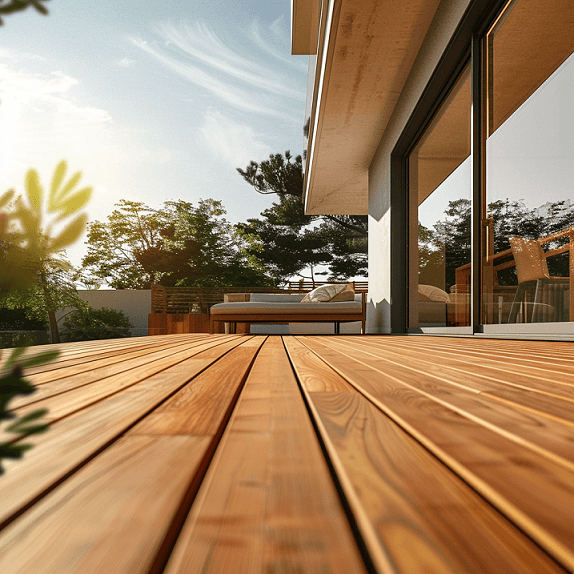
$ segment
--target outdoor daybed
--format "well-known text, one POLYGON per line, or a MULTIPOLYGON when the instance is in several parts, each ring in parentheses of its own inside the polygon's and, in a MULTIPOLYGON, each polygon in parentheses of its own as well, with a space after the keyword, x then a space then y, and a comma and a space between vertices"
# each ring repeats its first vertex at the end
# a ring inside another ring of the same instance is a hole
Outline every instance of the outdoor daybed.
POLYGON ((339 323, 360 321, 363 334, 365 331, 366 293, 356 293, 348 286, 340 285, 334 290, 338 291, 329 297, 327 284, 308 293, 281 293, 265 294, 259 293, 237 294, 227 294, 224 303, 213 305, 210 310, 210 332, 214 334, 214 324, 218 322, 231 323, 231 332, 235 332, 236 323, 262 323, 267 324, 288 323, 333 322, 335 326, 335 333, 339 333, 339 323), (302 301, 303 297, 308 297, 309 301, 302 301), (329 300, 325 300, 328 295, 329 300))

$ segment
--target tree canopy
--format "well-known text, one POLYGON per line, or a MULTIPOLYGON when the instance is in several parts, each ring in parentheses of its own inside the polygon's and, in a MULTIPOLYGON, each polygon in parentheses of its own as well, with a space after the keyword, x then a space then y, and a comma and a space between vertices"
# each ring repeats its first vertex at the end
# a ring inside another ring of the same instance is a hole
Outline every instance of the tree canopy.
POLYGON ((137 289, 148 288, 154 283, 169 286, 246 286, 271 285, 272 281, 259 263, 246 250, 247 244, 224 217, 226 212, 220 201, 208 199, 199 201, 197 206, 182 200, 165 202, 161 208, 153 209, 140 202, 121 200, 105 223, 95 222, 89 225, 87 245, 88 253, 83 259, 84 270, 113 287, 137 289))
POLYGON ((330 279, 340 279, 367 274, 367 216, 309 215, 304 214, 303 195, 303 169, 301 156, 293 157, 287 150, 284 155, 272 154, 268 159, 258 163, 253 161, 243 170, 238 167, 238 172, 260 194, 276 194, 278 201, 261 213, 261 218, 253 218, 237 226, 240 233, 250 241, 249 253, 265 266, 277 282, 284 282, 296 275, 304 276, 307 271, 313 279, 317 266, 327 266, 330 279))

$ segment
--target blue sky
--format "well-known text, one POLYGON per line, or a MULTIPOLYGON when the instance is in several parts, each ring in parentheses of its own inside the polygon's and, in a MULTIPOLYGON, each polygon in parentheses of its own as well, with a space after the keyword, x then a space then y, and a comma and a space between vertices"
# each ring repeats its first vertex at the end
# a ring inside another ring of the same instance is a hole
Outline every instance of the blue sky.
MULTIPOLYGON (((272 198, 258 195, 234 169, 289 149, 295 156, 302 151, 307 57, 290 55, 290 0, 271 2, 252 0, 175 0, 160 2, 136 0, 52 0, 46 4, 51 14, 45 17, 32 10, 6 17, 0 35, 0 193, 12 187, 22 192, 26 169, 36 167, 46 186, 57 163, 66 158, 71 171, 83 171, 82 183, 94 186, 94 196, 88 208, 90 219, 104 221, 119 199, 140 200, 155 208, 168 199, 182 199, 196 203, 201 198, 221 199, 232 223, 255 217, 272 202, 272 198)), ((67 251, 73 263, 78 264, 86 249, 82 242, 67 251)))

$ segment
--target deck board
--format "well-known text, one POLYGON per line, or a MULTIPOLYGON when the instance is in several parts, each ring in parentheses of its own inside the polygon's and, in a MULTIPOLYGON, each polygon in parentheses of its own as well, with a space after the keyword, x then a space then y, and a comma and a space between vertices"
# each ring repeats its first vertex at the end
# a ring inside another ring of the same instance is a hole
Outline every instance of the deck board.
MULTIPOLYGON (((359 393, 317 391, 312 384, 307 387, 307 379, 302 370, 301 379, 322 425, 324 440, 329 443, 332 456, 337 456, 348 478, 347 487, 353 490, 347 495, 365 510, 367 517, 361 524, 367 544, 377 542, 378 548, 370 548, 373 556, 379 555, 378 566, 382 572, 389 568, 398 572, 438 572, 485 571, 502 574, 513 571, 532 572, 564 572, 538 550, 533 550, 530 542, 519 530, 492 507, 484 508, 478 495, 467 484, 451 471, 394 421, 359 393), (513 545, 500 544, 500 540, 513 540, 513 545)), ((317 346, 313 346, 320 356, 326 357, 317 346)), ((297 370, 297 354, 292 353, 297 370)), ((297 343, 291 342, 287 347, 291 349, 297 343)))
POLYGON ((57 361, 27 371, 38 392, 10 404, 20 414, 46 406, 50 430, 29 440, 36 445, 20 461, 6 462, 6 474, 0 478, 0 571, 4 573, 63 573, 205 574, 336 573, 543 573, 574 572, 574 347, 571 343, 425 336, 271 336, 184 334, 42 346, 29 351, 61 350, 57 361))
POLYGON ((341 373, 376 405, 450 468, 460 476, 556 558, 574 570, 574 557, 570 519, 574 497, 574 480, 572 459, 565 459, 534 445, 520 436, 520 426, 512 433, 484 419, 484 414, 494 410, 474 395, 470 398, 450 389, 435 379, 429 382, 424 377, 405 372, 390 374, 388 365, 381 359, 367 359, 357 348, 341 350, 341 343, 331 339, 328 346, 337 348, 336 352, 323 351, 311 337, 309 346, 341 373))
POLYGON ((249 574, 255 572, 326 572, 343 574, 364 572, 363 564, 313 431, 295 378, 280 340, 274 338, 265 343, 254 364, 238 404, 198 499, 182 531, 165 573, 189 572, 249 574))

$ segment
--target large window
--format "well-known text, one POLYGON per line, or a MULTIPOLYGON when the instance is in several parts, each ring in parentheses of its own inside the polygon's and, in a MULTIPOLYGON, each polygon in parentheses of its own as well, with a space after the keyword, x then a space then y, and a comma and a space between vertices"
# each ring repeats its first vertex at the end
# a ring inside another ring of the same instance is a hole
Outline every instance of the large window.
POLYGON ((574 2, 570 0, 513 0, 499 4, 499 12, 494 17, 482 3, 475 1, 446 52, 415 113, 396 150, 401 175, 407 162, 408 213, 407 322, 408 329, 463 327, 462 332, 568 332, 574 320, 574 2), (471 61, 465 68, 460 64, 468 57, 469 43, 472 47, 471 61), (443 96, 445 78, 452 88, 443 96))
POLYGON ((471 176, 470 165, 471 92, 470 85, 470 68, 468 65, 457 81, 409 157, 410 237, 409 310, 409 328, 430 327, 461 326, 470 325, 470 284, 457 284, 457 269, 470 267, 471 176))
POLYGON ((572 321, 573 317, 570 246, 574 246, 574 17, 574 2, 570 0, 516 0, 510 2, 487 34, 484 42, 485 80, 485 151, 486 171, 484 211, 482 322, 486 324, 500 323, 509 324, 572 321))

